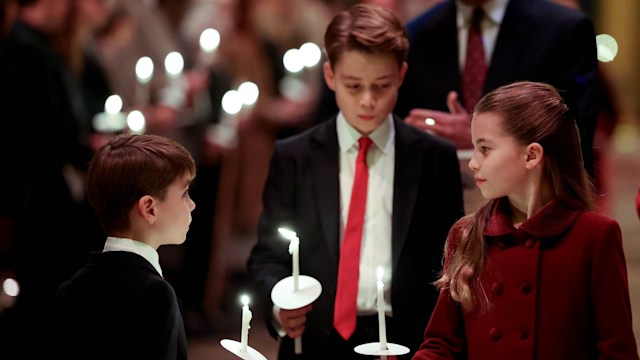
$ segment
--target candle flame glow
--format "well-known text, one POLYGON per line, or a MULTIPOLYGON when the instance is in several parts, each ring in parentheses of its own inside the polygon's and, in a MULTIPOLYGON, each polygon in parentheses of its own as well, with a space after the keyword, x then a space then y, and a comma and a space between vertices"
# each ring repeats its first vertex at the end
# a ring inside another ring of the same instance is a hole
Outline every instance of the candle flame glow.
POLYGON ((293 240, 293 239, 297 238, 297 236, 296 232, 286 228, 278 228, 278 230, 282 236, 289 240, 293 240))
POLYGON ((377 277, 378 281, 382 281, 383 275, 384 275, 384 271, 383 267, 379 266, 377 269, 376 274, 377 272, 377 277))
POLYGON ((241 298, 241 302, 243 305, 244 306, 248 306, 249 304, 250 299, 249 298, 247 295, 242 295, 241 298))

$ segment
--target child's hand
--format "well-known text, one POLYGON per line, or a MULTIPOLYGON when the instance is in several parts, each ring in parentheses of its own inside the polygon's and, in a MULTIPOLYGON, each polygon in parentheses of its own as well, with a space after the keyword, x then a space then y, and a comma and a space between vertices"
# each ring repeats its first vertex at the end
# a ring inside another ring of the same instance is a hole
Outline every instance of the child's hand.
POLYGON ((294 338, 300 337, 303 333, 305 329, 306 319, 306 315, 312 308, 312 303, 306 306, 301 308, 290 310, 280 309, 279 313, 280 321, 286 332, 289 337, 294 338))

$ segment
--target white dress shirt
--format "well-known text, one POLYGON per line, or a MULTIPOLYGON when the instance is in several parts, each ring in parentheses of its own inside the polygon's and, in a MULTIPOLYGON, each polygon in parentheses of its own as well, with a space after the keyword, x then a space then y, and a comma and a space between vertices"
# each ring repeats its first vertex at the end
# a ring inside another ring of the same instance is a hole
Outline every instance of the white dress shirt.
MULTIPOLYGON (((377 313, 377 268, 382 266, 385 298, 385 310, 388 315, 392 313, 390 298, 392 258, 392 248, 391 244, 395 154, 395 131, 392 114, 376 130, 369 135, 373 143, 368 152, 367 161, 369 172, 368 187, 359 272, 359 284, 357 302, 358 315, 370 315, 377 313)), ((358 151, 358 140, 362 135, 346 121, 343 114, 339 113, 337 119, 337 132, 340 151, 340 169, 339 173, 340 191, 340 234, 341 243, 348 216, 351 195, 355 172, 355 164, 358 151)))

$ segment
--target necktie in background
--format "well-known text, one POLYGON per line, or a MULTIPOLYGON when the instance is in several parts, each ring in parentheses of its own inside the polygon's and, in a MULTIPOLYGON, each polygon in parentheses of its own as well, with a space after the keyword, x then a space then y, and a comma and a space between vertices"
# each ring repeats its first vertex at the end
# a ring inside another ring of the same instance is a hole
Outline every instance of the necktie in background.
POLYGON ((463 75, 463 84, 464 106, 467 111, 472 112, 476 104, 483 94, 483 90, 487 69, 487 65, 485 59, 482 36, 480 24, 484 16, 484 12, 482 8, 474 8, 471 23, 469 28, 468 37, 466 58, 463 75))
POLYGON ((347 221, 340 253, 337 287, 334 315, 334 327, 344 339, 349 339, 356 328, 358 283, 359 273, 360 253, 366 204, 368 181, 367 153, 372 143, 372 139, 362 136, 359 140, 359 150, 356 161, 356 166, 347 221))

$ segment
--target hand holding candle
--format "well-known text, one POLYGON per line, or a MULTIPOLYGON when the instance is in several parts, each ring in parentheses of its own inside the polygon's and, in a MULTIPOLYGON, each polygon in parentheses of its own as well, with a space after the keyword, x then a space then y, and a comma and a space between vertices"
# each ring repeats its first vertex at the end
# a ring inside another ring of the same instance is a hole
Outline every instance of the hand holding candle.
POLYGON ((250 326, 250 322, 252 317, 252 313, 249 309, 249 297, 245 295, 241 296, 241 301, 243 305, 242 310, 242 317, 241 338, 241 342, 240 349, 243 353, 247 351, 248 337, 248 333, 250 326))
POLYGON ((378 310, 379 330, 379 337, 381 350, 387 350, 386 326, 385 313, 384 290, 384 285, 382 281, 384 271, 382 267, 378 267, 377 272, 377 306, 378 310))

